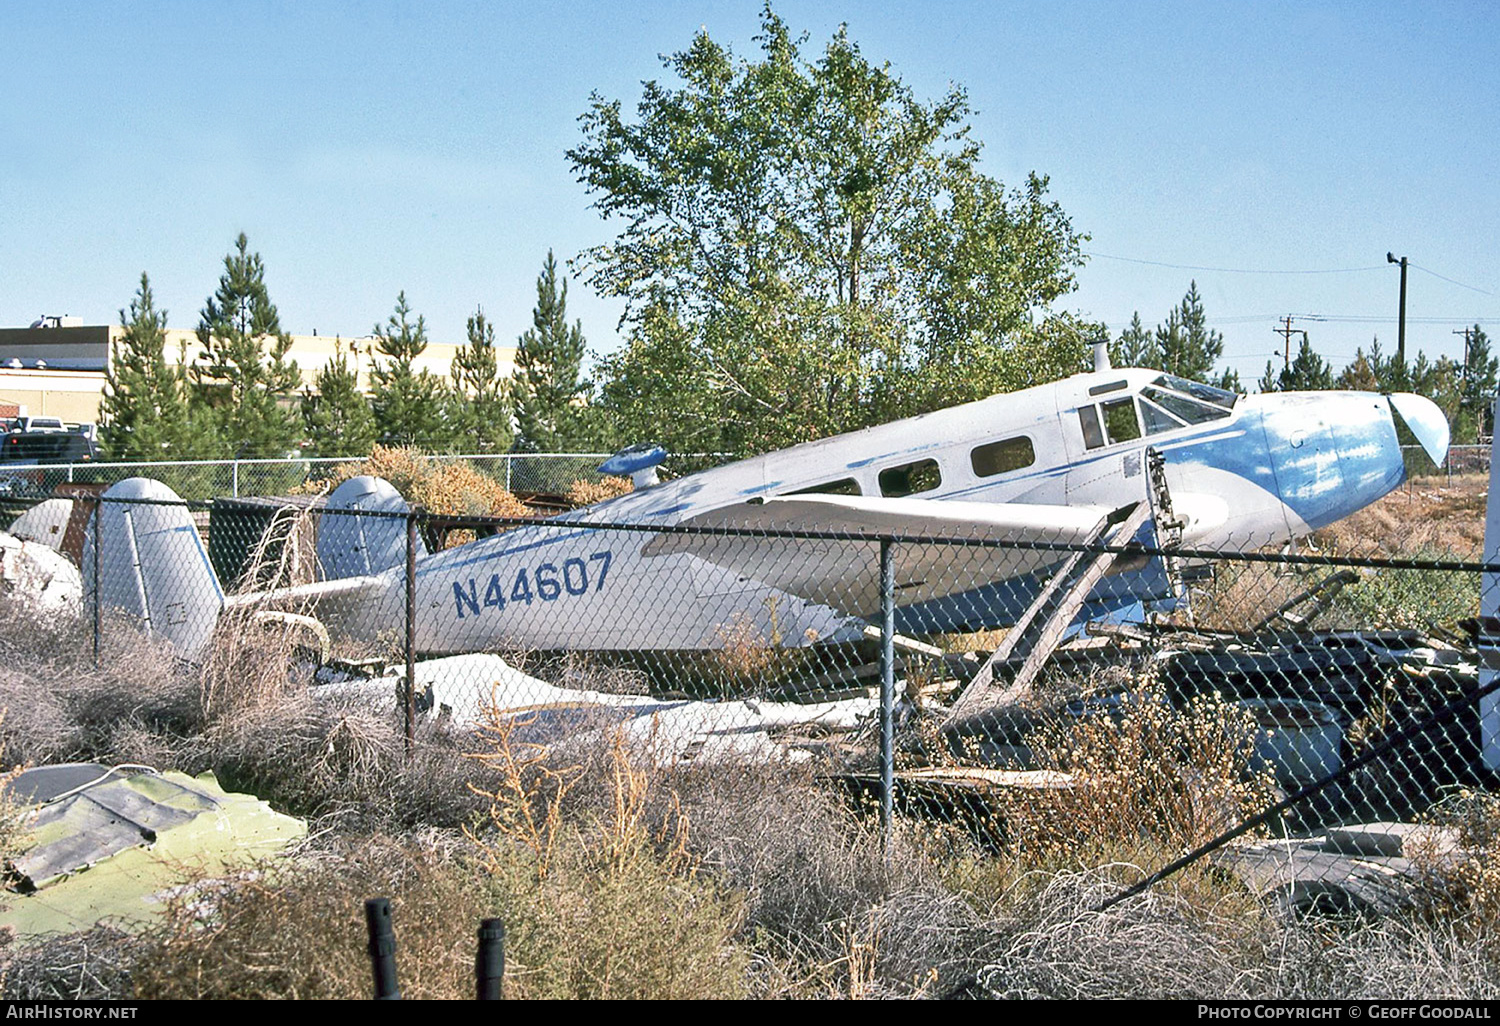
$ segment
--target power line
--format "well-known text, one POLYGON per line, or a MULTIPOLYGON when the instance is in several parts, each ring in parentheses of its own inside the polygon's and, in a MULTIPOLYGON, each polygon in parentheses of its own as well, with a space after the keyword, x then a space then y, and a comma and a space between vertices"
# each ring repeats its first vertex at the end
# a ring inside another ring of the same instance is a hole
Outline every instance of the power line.
MULTIPOLYGON (((1222 273, 1276 275, 1310 275, 1356 273, 1381 270, 1384 265, 1375 265, 1341 268, 1313 269, 1276 269, 1232 268, 1198 265, 1188 265, 1108 254, 1095 251, 1082 251, 1083 256, 1171 269, 1222 273)), ((1408 266, 1451 284, 1487 296, 1494 296, 1494 292, 1464 283, 1417 264, 1408 262, 1408 266)))
POLYGON ((1230 268, 1194 265, 1185 265, 1113 255, 1083 250, 1083 255, 1090 257, 1172 269, 1242 274, 1286 275, 1306 275, 1356 273, 1381 270, 1384 265, 1377 265, 1343 268, 1298 270, 1230 268))
MULTIPOLYGON (((1298 313, 1293 316, 1315 321, 1335 323, 1388 323, 1393 319, 1388 315, 1361 315, 1298 313)), ((1408 323, 1438 325, 1450 324, 1465 325, 1492 323, 1498 318, 1480 316, 1463 318, 1421 317, 1407 317, 1408 323)))
MULTIPOLYGON (((1295 313, 1292 317, 1323 323, 1388 324, 1394 320, 1390 315, 1362 315, 1295 313)), ((1466 318, 1408 317, 1408 323, 1428 325, 1485 325, 1500 322, 1500 317, 1475 316, 1466 318)), ((1209 316, 1205 320, 1210 325, 1236 325, 1268 322, 1280 322, 1285 315, 1267 313, 1250 315, 1238 315, 1219 317, 1209 316)), ((1111 330, 1123 330, 1130 323, 1126 321, 1106 321, 1105 326, 1111 330)))
POLYGON ((1493 296, 1495 293, 1475 287, 1445 276, 1426 268, 1409 262, 1409 266, 1413 267, 1441 280, 1468 290, 1473 291, 1488 296, 1493 296))

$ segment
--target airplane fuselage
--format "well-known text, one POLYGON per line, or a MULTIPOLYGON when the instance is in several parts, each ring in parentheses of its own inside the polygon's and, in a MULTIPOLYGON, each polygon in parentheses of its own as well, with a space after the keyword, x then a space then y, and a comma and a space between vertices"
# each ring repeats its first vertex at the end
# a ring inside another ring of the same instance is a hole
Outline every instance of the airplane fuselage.
MULTIPOLYGON (((1377 500, 1405 479, 1395 424, 1398 414, 1436 460, 1447 450, 1447 424, 1433 403, 1412 395, 1329 392, 1239 396, 1151 371, 1108 369, 766 454, 656 485, 593 506, 418 559, 413 583, 416 644, 421 651, 710 649, 738 645, 798 645, 856 637, 879 607, 875 576, 879 535, 979 540, 977 548, 910 541, 901 544, 895 589, 898 629, 914 633, 1013 624, 1062 555, 1019 542, 1084 540, 1113 512, 1148 497, 1148 449, 1157 450, 1184 547, 1231 551, 1274 545, 1326 525, 1377 500), (663 536, 661 528, 737 524, 760 524, 760 537, 663 536), (783 511, 814 529, 809 537, 771 536, 783 511)), ((407 620, 405 503, 385 481, 356 477, 330 496, 317 539, 324 580, 275 595, 224 595, 190 515, 165 484, 138 478, 120 483, 105 493, 99 542, 84 547, 86 603, 97 579, 103 606, 132 612, 191 659, 204 649, 221 610, 272 601, 310 609, 336 634, 367 640, 400 637, 407 620)), ((1166 577, 1148 566, 1100 582, 1098 602, 1162 597, 1166 577)))
MULTIPOLYGON (((1404 465, 1388 398, 1375 393, 1331 392, 1236 396, 1146 370, 1120 369, 1092 373, 782 450, 676 479, 556 518, 424 558, 417 575, 419 642, 433 652, 502 646, 555 649, 715 648, 746 634, 788 645, 847 635, 850 620, 819 602, 776 590, 692 554, 645 555, 641 548, 653 535, 624 525, 675 525, 705 512, 778 495, 823 493, 950 501, 1080 507, 1104 512, 1144 498, 1146 447, 1161 452, 1175 512, 1185 520, 1182 543, 1195 548, 1242 550, 1278 543, 1322 527, 1380 498, 1405 480, 1404 465)), ((928 631, 1004 623, 1020 610, 990 591, 984 616, 974 614, 977 599, 929 607, 917 626, 928 631)), ((797 560, 798 542, 787 540, 786 559, 797 560)), ((393 595, 402 571, 391 571, 393 595)))

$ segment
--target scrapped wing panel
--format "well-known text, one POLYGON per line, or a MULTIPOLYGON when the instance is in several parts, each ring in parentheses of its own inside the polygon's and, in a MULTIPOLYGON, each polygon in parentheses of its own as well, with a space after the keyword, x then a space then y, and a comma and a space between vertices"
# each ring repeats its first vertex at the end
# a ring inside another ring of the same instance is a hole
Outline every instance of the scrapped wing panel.
POLYGON ((897 606, 915 605, 1045 570, 1065 560, 1067 552, 1039 546, 1080 544, 1097 531, 1110 512, 1099 508, 1027 504, 1001 504, 818 495, 767 499, 763 504, 738 504, 685 519, 681 526, 767 534, 662 534, 643 547, 644 556, 689 553, 752 580, 854 616, 872 618, 880 611, 879 534, 924 540, 897 542, 892 548, 897 606), (787 541, 787 531, 824 535, 787 541), (996 544, 957 544, 985 540, 996 544))

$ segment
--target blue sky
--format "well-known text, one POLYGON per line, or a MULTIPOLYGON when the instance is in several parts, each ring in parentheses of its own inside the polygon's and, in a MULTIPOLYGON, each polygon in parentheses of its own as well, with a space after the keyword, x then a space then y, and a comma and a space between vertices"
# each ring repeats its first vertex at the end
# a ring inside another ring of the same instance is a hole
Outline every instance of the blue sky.
MULTIPOLYGON (((754 54, 758 0, 686 3, 45 3, 0 0, 0 326, 24 325, 45 312, 114 322, 145 270, 174 327, 193 327, 238 231, 265 259, 269 287, 290 332, 359 335, 387 317, 401 288, 435 339, 461 341, 466 317, 481 304, 508 343, 529 325, 536 275, 549 247, 563 260, 610 237, 564 159, 592 91, 634 106, 643 79, 666 77, 657 55, 685 48, 700 27, 741 54, 754 54)), ((1398 274, 1385 252, 1410 256, 1408 349, 1459 354, 1458 328, 1477 319, 1500 336, 1500 6, 1492 3, 782 3, 775 9, 817 49, 843 21, 868 58, 887 60, 921 98, 936 99, 954 82, 968 89, 987 172, 1012 185, 1040 171, 1094 254, 1060 306, 1121 328, 1138 309, 1148 325, 1161 320, 1195 278, 1234 367, 1252 383, 1281 341, 1271 330, 1286 313, 1336 318, 1295 322, 1336 366, 1376 335, 1394 348, 1398 274)), ((611 348, 620 307, 573 281, 569 303, 595 348, 611 348)))

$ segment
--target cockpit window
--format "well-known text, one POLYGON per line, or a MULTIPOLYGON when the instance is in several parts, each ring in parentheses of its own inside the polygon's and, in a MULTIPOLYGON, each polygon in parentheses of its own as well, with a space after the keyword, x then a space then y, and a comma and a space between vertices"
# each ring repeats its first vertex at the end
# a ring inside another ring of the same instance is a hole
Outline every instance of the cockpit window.
POLYGON ((1222 405, 1213 405, 1196 401, 1174 392, 1165 391, 1148 385, 1142 392, 1142 396, 1158 405, 1186 424, 1199 424, 1231 416, 1230 410, 1222 405))
POLYGON ((1131 396, 1101 404, 1080 407, 1078 411, 1086 448, 1091 449, 1133 440, 1141 437, 1141 429, 1135 408, 1135 401, 1131 396))
POLYGON ((1080 423, 1087 450, 1104 446, 1104 438, 1097 407, 1092 404, 1078 408, 1080 423))
POLYGON ((1153 381, 1153 385, 1187 395, 1202 402, 1219 406, 1227 410, 1232 409, 1239 396, 1233 392, 1167 374, 1163 374, 1153 381))
POLYGON ((1137 439, 1141 436, 1140 424, 1135 411, 1135 404, 1133 398, 1126 398, 1103 403, 1102 408, 1108 439, 1111 444, 1137 439))
POLYGON ((1143 396, 1140 401, 1140 409, 1147 434, 1156 434, 1177 429, 1186 426, 1183 422, 1174 417, 1147 399, 1143 396))

